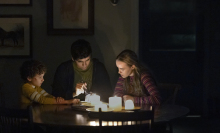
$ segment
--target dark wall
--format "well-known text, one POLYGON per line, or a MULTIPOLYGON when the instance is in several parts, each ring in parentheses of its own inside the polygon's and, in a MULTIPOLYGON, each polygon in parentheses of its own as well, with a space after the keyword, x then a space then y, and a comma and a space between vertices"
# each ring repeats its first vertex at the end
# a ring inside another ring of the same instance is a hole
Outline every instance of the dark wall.
MULTIPOLYGON (((130 0, 121 0, 117 6, 113 6, 110 1, 100 0, 95 0, 94 4, 94 35, 89 36, 87 35, 68 35, 64 34, 58 35, 47 35, 47 0, 32 0, 32 6, 6 6, 0 5, 0 11, 1 15, 32 15, 32 33, 31 31, 32 38, 31 42, 32 46, 33 58, 44 62, 48 69, 46 75, 44 76, 45 80, 42 86, 48 93, 51 93, 51 85, 56 69, 60 63, 65 61, 71 59, 70 49, 71 45, 75 40, 80 39, 84 39, 90 42, 92 47, 93 53, 93 57, 98 59, 105 65, 110 77, 113 86, 115 86, 115 81, 116 83, 118 77, 117 68, 115 64, 115 58, 122 50, 126 49, 130 49, 137 50, 138 34, 137 19, 136 19, 138 12, 138 1, 130 0)), ((30 59, 21 57, 9 58, 0 56, 0 83, 4 83, 3 89, 6 100, 6 104, 17 104, 19 101, 19 93, 21 84, 23 83, 20 77, 19 68, 24 61, 30 59)), ((0 54, 3 49, 0 46, 0 54)), ((2 23, 0 21, 0 26, 2 23)))
MULTIPOLYGON (((166 49, 159 50, 155 50, 150 49, 151 45, 161 45, 160 38, 161 33, 168 34, 188 34, 187 27, 183 22, 179 21, 179 27, 173 28, 177 24, 167 20, 174 18, 175 20, 179 20, 178 15, 187 14, 186 12, 180 13, 179 8, 175 13, 174 8, 175 10, 176 6, 182 7, 186 6, 186 2, 192 2, 190 1, 184 1, 178 0, 178 2, 183 4, 185 5, 178 5, 166 4, 169 2, 177 2, 177 1, 168 1, 161 3, 158 2, 156 6, 161 7, 169 5, 172 13, 170 11, 164 12, 164 10, 158 11, 155 13, 150 9, 153 9, 151 1, 140 0, 140 23, 139 27, 140 31, 140 45, 139 49, 140 53, 140 59, 152 69, 155 75, 159 82, 177 83, 182 85, 182 90, 178 94, 177 99, 177 103, 185 106, 190 109, 190 114, 194 115, 210 115, 218 113, 219 106, 219 102, 218 97, 220 93, 218 78, 220 74, 220 64, 218 60, 220 55, 220 38, 220 25, 219 8, 220 2, 216 0, 204 0, 196 1, 195 8, 195 18, 196 22, 195 24, 196 30, 195 34, 196 38, 195 45, 195 50, 184 50, 178 49, 174 50, 166 49), (159 25, 155 26, 156 22, 160 23, 159 18, 157 19, 153 18, 159 13, 163 21, 161 24, 165 26, 165 28, 160 28, 163 27, 159 25), (152 32, 154 35, 153 37, 159 39, 155 41, 150 41, 152 37, 152 32), (159 27, 157 32, 153 31, 153 28, 157 29, 155 28, 159 27), (172 17, 166 18, 166 14, 168 16, 173 13, 172 17), (152 17, 155 21, 151 22, 152 17)), ((168 40, 168 42, 172 42, 172 40, 168 40)))
POLYGON ((220 10, 219 5, 220 7, 220 1, 216 0, 210 0, 209 3, 210 6, 206 8, 210 9, 209 10, 209 18, 207 21, 208 25, 209 24, 208 30, 209 35, 207 39, 208 44, 207 45, 207 49, 209 49, 209 51, 207 51, 207 54, 209 62, 207 62, 209 70, 208 68, 209 75, 204 79, 207 79, 208 83, 206 93, 205 95, 208 95, 208 113, 212 115, 217 114, 215 113, 220 113, 220 102, 219 98, 220 92, 220 84, 219 80, 220 74, 220 61, 219 63, 220 55, 220 10))

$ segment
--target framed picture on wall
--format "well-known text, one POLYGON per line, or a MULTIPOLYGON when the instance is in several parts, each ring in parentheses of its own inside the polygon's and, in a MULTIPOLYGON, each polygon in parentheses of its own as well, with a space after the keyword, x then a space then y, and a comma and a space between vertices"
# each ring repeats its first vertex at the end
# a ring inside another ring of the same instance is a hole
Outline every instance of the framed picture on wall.
POLYGON ((94 0, 47 0, 47 29, 48 35, 93 35, 94 33, 94 0))
POLYGON ((32 43, 31 45, 32 39, 32 16, 30 15, 0 15, 0 57, 32 57, 32 43))
POLYGON ((32 0, 0 0, 0 6, 32 6, 32 0))

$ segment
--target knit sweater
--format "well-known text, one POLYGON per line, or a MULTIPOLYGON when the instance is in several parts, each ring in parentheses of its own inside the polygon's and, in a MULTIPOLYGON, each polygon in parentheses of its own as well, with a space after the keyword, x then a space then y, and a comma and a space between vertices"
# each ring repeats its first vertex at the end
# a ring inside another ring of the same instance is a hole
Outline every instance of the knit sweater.
MULTIPOLYGON (((57 69, 55 74, 53 83, 52 87, 53 87, 52 91, 52 95, 56 97, 62 97, 65 99, 72 99, 73 97, 73 92, 75 92, 75 88, 73 86, 75 72, 73 68, 73 62, 74 61, 70 60, 60 64, 57 69)), ((92 85, 90 91, 97 94, 98 95, 100 95, 101 100, 104 102, 108 102, 108 98, 113 95, 113 90, 111 87, 109 76, 106 69, 104 65, 96 59, 93 59, 93 66, 92 85)))
POLYGON ((51 95, 46 92, 45 90, 40 87, 31 85, 32 84, 26 83, 25 84, 24 83, 22 87, 21 98, 21 103, 29 103, 36 102, 42 104, 50 104, 54 103, 55 98, 51 95))
MULTIPOLYGON (((157 88, 155 83, 150 74, 146 73, 142 73, 141 76, 141 82, 143 86, 142 92, 145 94, 141 96, 138 96, 134 94, 132 95, 134 98, 134 103, 139 104, 160 104, 161 96, 160 98, 159 92, 157 88)), ((120 76, 118 80, 115 88, 114 95, 115 95, 119 97, 124 97, 122 96, 127 95, 123 85, 125 79, 120 76)), ((130 80, 130 84, 132 81, 133 80, 130 80)))

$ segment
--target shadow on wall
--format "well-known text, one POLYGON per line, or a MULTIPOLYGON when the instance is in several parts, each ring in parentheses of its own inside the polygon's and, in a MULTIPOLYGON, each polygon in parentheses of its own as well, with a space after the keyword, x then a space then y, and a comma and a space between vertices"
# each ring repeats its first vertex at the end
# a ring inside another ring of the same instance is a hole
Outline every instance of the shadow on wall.
MULTIPOLYGON (((96 43, 99 44, 99 48, 102 56, 99 56, 95 53, 93 53, 94 56, 99 58, 98 59, 102 62, 103 62, 107 70, 112 84, 112 85, 113 90, 117 81, 118 77, 117 71, 115 63, 116 54, 113 48, 116 47, 116 49, 118 44, 111 44, 110 40, 112 40, 115 42, 120 42, 113 30, 114 29, 106 25, 104 25, 101 21, 97 21, 95 24, 99 26, 95 28, 96 30, 95 32, 97 36, 97 38, 95 38, 96 43), (109 34, 106 34, 107 33, 109 34), (103 58, 100 58, 101 57, 103 58)), ((94 48, 94 51, 97 51, 97 48, 94 48)))
POLYGON ((1 65, 0 70, 0 79, 1 79, 0 83, 3 83, 3 91, 5 99, 5 103, 6 105, 10 104, 11 105, 15 105, 19 103, 20 93, 20 89, 23 82, 22 78, 21 80, 19 69, 24 60, 25 59, 1 59, 0 62, 1 65))
MULTIPOLYGON (((129 1, 120 1, 117 6, 111 6, 113 5, 109 2, 100 1, 96 3, 95 4, 96 9, 95 12, 95 36, 95 40, 99 47, 103 56, 103 60, 102 60, 97 56, 105 65, 108 72, 111 80, 112 86, 114 88, 119 76, 117 70, 117 68, 115 64, 115 59, 118 54, 123 50, 127 48, 131 49, 131 25, 131 13, 130 15, 131 9, 131 0, 127 0, 129 1), (105 10, 102 9, 107 9, 105 10)), ((96 56, 95 54, 94 52, 94 56, 96 56)))

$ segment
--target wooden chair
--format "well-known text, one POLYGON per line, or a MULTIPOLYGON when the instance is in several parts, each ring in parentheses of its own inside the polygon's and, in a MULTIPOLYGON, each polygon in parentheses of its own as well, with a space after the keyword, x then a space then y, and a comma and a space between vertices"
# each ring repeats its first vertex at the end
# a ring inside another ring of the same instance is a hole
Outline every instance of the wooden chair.
MULTIPOLYGON (((160 83, 159 85, 158 83, 158 89, 161 95, 162 99, 162 104, 173 104, 173 106, 176 102, 176 97, 178 92, 181 88, 181 85, 179 84, 164 83, 160 83)), ((171 122, 167 122, 166 124, 168 125, 168 129, 166 131, 169 133, 173 133, 173 127, 171 122)))
POLYGON ((102 112, 100 107, 99 112, 99 132, 102 133, 125 133, 123 132, 130 133, 134 133, 138 132, 139 133, 144 132, 148 132, 148 133, 152 132, 153 128, 154 120, 154 107, 153 109, 152 105, 150 110, 137 111, 133 112, 134 111, 128 112, 102 112))
POLYGON ((33 119, 32 110, 32 106, 28 106, 27 109, 16 109, 0 107, 0 132, 3 133, 33 133, 33 119))
POLYGON ((175 104, 176 100, 177 92, 181 89, 181 85, 179 84, 164 83, 160 83, 159 85, 158 83, 158 90, 159 90, 162 97, 162 104, 175 104))

